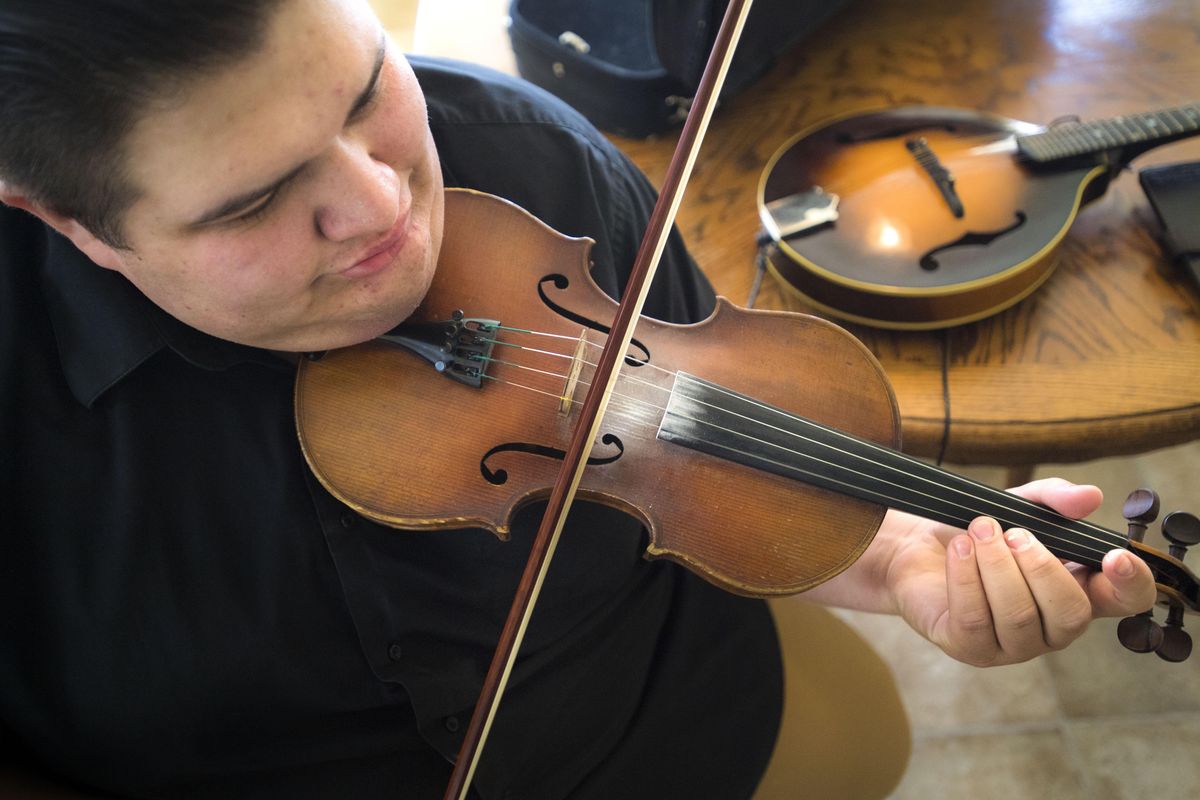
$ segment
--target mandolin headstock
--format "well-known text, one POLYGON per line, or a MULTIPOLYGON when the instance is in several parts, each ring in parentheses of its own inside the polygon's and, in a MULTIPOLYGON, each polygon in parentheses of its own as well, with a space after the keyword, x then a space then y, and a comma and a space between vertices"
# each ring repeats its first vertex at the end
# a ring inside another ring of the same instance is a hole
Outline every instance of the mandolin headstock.
POLYGON ((1156 493, 1148 489, 1138 489, 1131 493, 1124 504, 1123 513, 1127 521, 1130 549, 1145 561, 1154 575, 1158 589, 1158 605, 1167 607, 1166 624, 1160 625, 1153 617, 1153 609, 1122 620, 1118 626, 1118 638, 1125 647, 1136 652, 1153 652, 1168 662, 1180 662, 1188 659, 1192 649, 1191 636, 1182 628, 1185 611, 1200 612, 1200 581, 1182 561, 1187 548, 1200 542, 1200 518, 1191 513, 1179 511, 1168 514, 1161 523, 1162 534, 1170 544, 1168 553, 1164 554, 1142 543, 1148 525, 1156 519, 1159 509, 1159 499, 1156 493))

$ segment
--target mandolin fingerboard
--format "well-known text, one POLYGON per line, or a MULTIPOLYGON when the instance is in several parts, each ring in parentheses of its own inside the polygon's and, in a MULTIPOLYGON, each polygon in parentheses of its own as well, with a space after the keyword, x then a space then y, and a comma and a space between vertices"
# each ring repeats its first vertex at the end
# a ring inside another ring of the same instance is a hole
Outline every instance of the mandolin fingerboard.
POLYGON ((1027 159, 1039 163, 1048 163, 1133 145, 1156 145, 1200 133, 1200 103, 1160 111, 1125 115, 1092 122, 1061 125, 1036 134, 1020 135, 1016 137, 1018 152, 1027 159))

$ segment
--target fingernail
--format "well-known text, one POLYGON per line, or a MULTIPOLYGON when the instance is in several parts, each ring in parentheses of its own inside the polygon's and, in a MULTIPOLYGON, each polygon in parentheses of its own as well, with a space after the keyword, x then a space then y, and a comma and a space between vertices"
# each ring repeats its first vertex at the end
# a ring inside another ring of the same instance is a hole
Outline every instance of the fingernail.
POLYGON ((953 546, 958 557, 962 559, 966 559, 970 557, 972 548, 971 541, 968 537, 958 536, 953 541, 953 546))
POLYGON ((1114 568, 1117 575, 1123 577, 1129 577, 1133 575, 1135 571, 1135 567, 1129 555, 1125 553, 1120 553, 1117 558, 1114 568))
POLYGON ((986 517, 981 517, 972 521, 969 527, 969 531, 978 541, 985 541, 991 538, 998 528, 997 523, 991 519, 986 517))
POLYGON ((1012 529, 1005 534, 1005 539, 1010 548, 1015 551, 1019 551, 1029 547, 1032 543, 1032 537, 1028 532, 1022 529, 1012 529))

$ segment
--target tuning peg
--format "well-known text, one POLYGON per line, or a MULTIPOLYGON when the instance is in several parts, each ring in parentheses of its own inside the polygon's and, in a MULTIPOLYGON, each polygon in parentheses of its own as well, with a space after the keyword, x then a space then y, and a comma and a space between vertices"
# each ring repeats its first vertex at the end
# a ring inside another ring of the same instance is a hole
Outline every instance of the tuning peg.
POLYGON ((1187 547, 1200 543, 1200 518, 1188 512, 1177 511, 1167 515, 1162 522, 1162 532, 1164 536, 1170 543, 1169 554, 1174 557, 1183 560, 1187 547))
POLYGON ((1133 541, 1142 541, 1147 526, 1155 520, 1159 512, 1160 502, 1157 493, 1147 488, 1139 488, 1130 493, 1124 503, 1122 513, 1128 524, 1128 536, 1133 541))
POLYGON ((1183 607, 1179 605, 1173 605, 1169 612, 1161 643, 1155 650, 1158 656, 1166 661, 1175 663, 1185 661, 1189 656, 1192 649, 1192 641, 1190 636, 1183 628, 1183 607))
MULTIPOLYGON (((1156 652, 1163 643, 1163 629, 1153 618, 1151 609, 1139 614, 1122 619, 1118 625, 1117 634, 1120 643, 1129 650, 1140 653, 1156 652)), ((1128 524, 1128 535, 1130 540, 1139 542, 1143 539, 1147 526, 1156 519, 1160 506, 1159 497, 1155 491, 1145 488, 1139 488, 1130 493, 1124 502, 1122 512, 1128 524)))
POLYGON ((1122 619, 1117 628, 1117 635, 1121 644, 1131 651, 1141 653, 1157 652, 1164 642, 1164 630, 1153 618, 1151 609, 1139 614, 1122 619))
MULTIPOLYGON (((1183 606, 1172 600, 1165 626, 1160 626, 1153 619, 1151 610, 1123 619, 1118 625, 1118 638, 1122 645, 1135 652, 1154 652, 1167 662, 1182 662, 1190 656, 1193 644, 1190 635, 1183 630, 1183 606)), ((1131 541, 1141 542, 1148 525, 1156 519, 1159 508, 1159 497, 1150 489, 1137 489, 1128 496, 1123 506, 1123 514, 1128 524, 1128 535, 1131 541)), ((1170 542, 1169 554, 1182 561, 1187 548, 1200 542, 1200 518, 1186 512, 1173 512, 1165 517, 1162 523, 1163 536, 1170 542)))

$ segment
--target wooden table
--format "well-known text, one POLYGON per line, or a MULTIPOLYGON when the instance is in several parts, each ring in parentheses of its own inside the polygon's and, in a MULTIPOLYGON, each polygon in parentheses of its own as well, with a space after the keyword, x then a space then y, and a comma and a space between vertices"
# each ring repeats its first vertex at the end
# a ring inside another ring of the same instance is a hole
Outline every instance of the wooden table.
MULTIPOLYGON (((744 303, 754 277, 757 184, 766 161, 793 134, 830 116, 877 107, 913 104, 961 106, 1042 124, 1067 115, 1094 119, 1200 101, 1200 7, 1195 0, 855 0, 761 79, 717 112, 677 221, 696 259, 721 294, 744 303)), ((1200 438, 1200 289, 1167 262, 1157 239, 1157 223, 1131 169, 1114 180, 1103 197, 1084 208, 1061 246, 1062 264, 1043 286, 1019 304, 989 319, 942 331, 900 332, 847 325, 878 356, 894 385, 903 420, 905 451, 954 463, 1013 466, 1015 479, 1035 463, 1082 461, 1104 456, 1138 453, 1200 438)), ((472 29, 465 38, 454 22, 463 19, 463 0, 422 3, 414 49, 471 58, 514 72, 503 21, 506 1, 475 0, 472 29)), ((674 134, 643 141, 613 139, 657 184, 661 181, 675 143, 674 134)), ((1135 167, 1200 159, 1200 137, 1154 149, 1133 162, 1135 167)), ((756 307, 808 311, 768 278, 756 307)))

